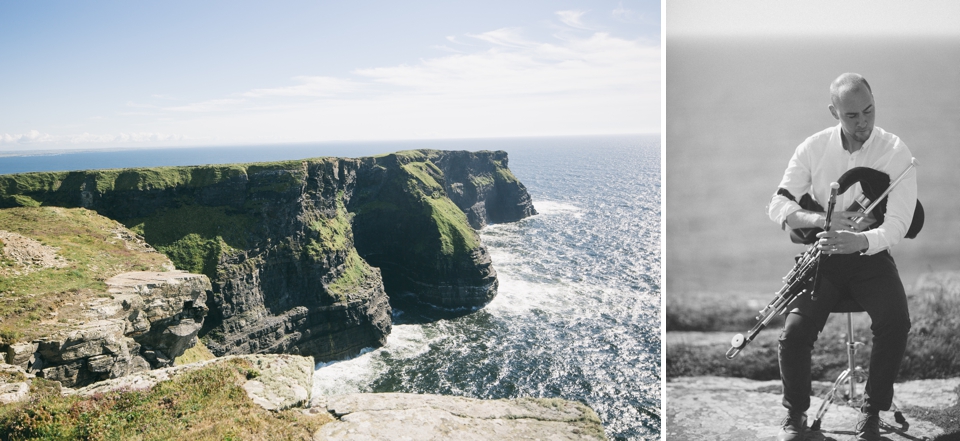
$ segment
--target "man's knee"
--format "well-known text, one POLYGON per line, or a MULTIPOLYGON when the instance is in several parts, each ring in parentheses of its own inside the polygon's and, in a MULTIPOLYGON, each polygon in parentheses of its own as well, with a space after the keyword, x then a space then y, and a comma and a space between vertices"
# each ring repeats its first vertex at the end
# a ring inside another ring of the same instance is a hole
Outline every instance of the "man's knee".
POLYGON ((876 334, 907 335, 911 327, 911 321, 908 312, 904 309, 896 308, 878 319, 874 319, 871 328, 875 336, 876 334))
POLYGON ((787 317, 786 321, 779 338, 780 347, 813 347, 818 337, 819 331, 813 321, 798 314, 790 313, 787 317))

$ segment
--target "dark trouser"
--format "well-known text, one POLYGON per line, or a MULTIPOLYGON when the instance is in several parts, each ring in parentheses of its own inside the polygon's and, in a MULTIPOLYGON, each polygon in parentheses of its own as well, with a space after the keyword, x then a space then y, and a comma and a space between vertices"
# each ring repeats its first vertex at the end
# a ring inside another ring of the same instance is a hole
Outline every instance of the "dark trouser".
POLYGON ((791 411, 804 412, 810 407, 811 379, 811 351, 833 307, 845 296, 851 297, 865 309, 872 321, 873 344, 865 393, 865 411, 889 410, 893 395, 893 386, 904 354, 910 322, 906 296, 892 256, 885 251, 868 257, 858 254, 825 256, 820 263, 819 284, 814 302, 809 295, 800 296, 792 305, 779 340, 779 361, 783 387, 783 405, 791 411))

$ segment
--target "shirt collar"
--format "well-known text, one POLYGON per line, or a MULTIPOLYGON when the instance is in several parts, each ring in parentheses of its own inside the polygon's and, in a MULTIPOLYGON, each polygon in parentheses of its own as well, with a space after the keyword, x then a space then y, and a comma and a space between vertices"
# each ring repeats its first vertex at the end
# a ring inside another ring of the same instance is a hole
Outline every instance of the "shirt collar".
MULTIPOLYGON (((870 135, 858 151, 850 154, 855 154, 855 153, 867 150, 872 144, 876 136, 876 134, 878 129, 875 124, 870 135)), ((843 147, 843 136, 842 125, 838 123, 835 127, 836 133, 836 138, 840 149, 846 151, 843 147)))

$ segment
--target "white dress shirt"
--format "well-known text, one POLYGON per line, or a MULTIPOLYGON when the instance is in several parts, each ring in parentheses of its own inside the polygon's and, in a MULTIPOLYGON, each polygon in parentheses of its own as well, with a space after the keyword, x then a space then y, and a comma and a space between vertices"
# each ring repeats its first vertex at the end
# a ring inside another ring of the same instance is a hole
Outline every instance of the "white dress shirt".
MULTIPOLYGON (((830 193, 830 184, 837 181, 840 176, 851 168, 862 166, 876 169, 889 175, 891 183, 910 165, 912 156, 907 146, 895 135, 875 126, 870 136, 858 151, 849 154, 842 146, 841 129, 839 123, 808 138, 798 146, 785 171, 779 187, 788 191, 797 200, 807 192, 822 206, 826 208, 830 193)), ((893 247, 905 236, 913 217, 917 198, 916 168, 912 168, 888 196, 884 222, 875 229, 863 232, 870 246, 863 254, 874 254, 893 247)), ((801 209, 798 203, 776 193, 767 208, 769 217, 786 229, 786 218, 792 213, 801 209)), ((862 192, 859 182, 837 197, 836 210, 846 210, 862 192)))

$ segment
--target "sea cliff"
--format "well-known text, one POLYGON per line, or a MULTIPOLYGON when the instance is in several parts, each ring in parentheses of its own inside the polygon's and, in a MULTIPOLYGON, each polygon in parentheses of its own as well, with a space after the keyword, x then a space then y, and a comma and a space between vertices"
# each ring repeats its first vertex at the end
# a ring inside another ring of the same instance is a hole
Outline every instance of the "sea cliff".
POLYGON ((60 207, 85 209, 119 222, 170 258, 177 269, 207 276, 211 285, 204 301, 206 316, 199 334, 214 354, 290 353, 308 355, 322 361, 349 356, 366 347, 383 345, 390 330, 391 298, 447 308, 480 308, 496 295, 497 279, 488 254, 474 229, 489 223, 510 222, 535 214, 529 195, 509 169, 505 152, 456 152, 418 150, 365 158, 322 158, 266 163, 17 174, 0 176, 0 208, 60 207))

